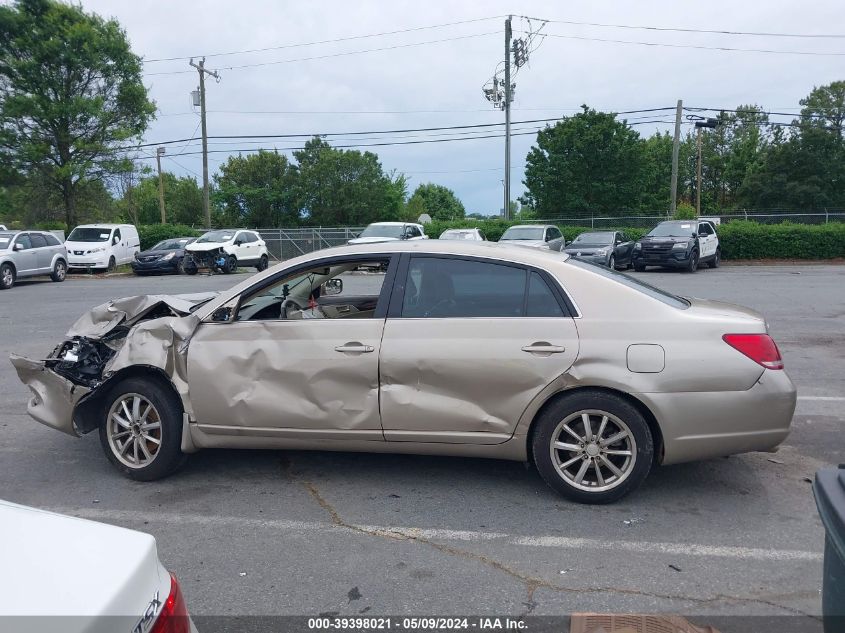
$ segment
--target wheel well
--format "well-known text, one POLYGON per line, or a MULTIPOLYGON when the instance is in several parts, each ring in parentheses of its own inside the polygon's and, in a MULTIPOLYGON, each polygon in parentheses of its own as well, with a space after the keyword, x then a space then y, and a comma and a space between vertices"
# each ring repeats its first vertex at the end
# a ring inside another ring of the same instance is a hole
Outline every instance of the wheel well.
POLYGON ((596 392, 614 395, 624 400, 636 408, 648 423, 654 443, 654 459, 656 464, 662 462, 663 456, 663 438, 661 430, 656 418, 649 408, 642 402, 629 394, 616 389, 605 387, 588 387, 584 386, 568 389, 555 393, 547 399, 533 417, 526 439, 528 448, 527 453, 530 461, 534 461, 531 449, 536 423, 540 417, 552 404, 572 395, 587 392, 596 392))
POLYGON ((0 266, 4 265, 8 265, 12 270, 14 275, 16 276, 16 268, 13 262, 11 261, 7 261, 0 264, 0 266))
POLYGON ((121 370, 110 377, 86 397, 78 403, 73 412, 74 425, 80 434, 84 434, 96 429, 99 423, 98 414, 101 409, 104 400, 113 386, 128 378, 139 378, 154 382, 171 392, 182 407, 181 397, 167 374, 159 368, 145 365, 135 365, 121 370))

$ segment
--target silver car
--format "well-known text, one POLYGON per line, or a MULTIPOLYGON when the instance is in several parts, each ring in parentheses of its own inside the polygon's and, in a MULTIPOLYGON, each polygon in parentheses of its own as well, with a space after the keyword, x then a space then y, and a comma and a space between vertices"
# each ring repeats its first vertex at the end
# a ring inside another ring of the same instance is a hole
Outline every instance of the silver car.
POLYGON ((153 480, 174 472, 189 453, 208 448, 297 449, 435 454, 531 461, 549 485, 570 499, 596 504, 617 500, 640 484, 653 466, 754 451, 771 451, 787 437, 797 397, 762 315, 721 302, 676 297, 620 273, 547 250, 512 248, 491 243, 428 240, 339 247, 299 257, 256 275, 220 295, 142 296, 108 302, 81 317, 46 361, 11 356, 18 375, 33 393, 27 412, 38 421, 75 437, 97 429, 106 457, 124 474, 136 480, 153 480))
POLYGON ((477 228, 467 228, 465 229, 448 229, 442 232, 439 237, 440 240, 454 240, 477 241, 486 241, 486 238, 483 232, 477 228))
POLYGON ((49 275, 54 282, 64 281, 67 271, 67 254, 65 246, 50 232, 28 230, 26 231, 0 231, 0 290, 13 288, 16 280, 41 275, 49 275))
POLYGON ((549 249, 555 251, 560 251, 564 249, 566 245, 565 240, 559 228, 553 225, 516 225, 508 228, 502 235, 499 240, 500 243, 543 249, 549 249))

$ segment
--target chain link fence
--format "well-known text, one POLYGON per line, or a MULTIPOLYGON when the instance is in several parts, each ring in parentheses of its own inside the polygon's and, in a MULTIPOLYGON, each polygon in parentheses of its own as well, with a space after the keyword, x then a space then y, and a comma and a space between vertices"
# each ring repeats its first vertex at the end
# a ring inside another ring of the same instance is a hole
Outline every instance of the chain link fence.
POLYGON ((312 227, 310 228, 275 229, 258 229, 258 233, 266 243, 269 253, 278 260, 285 260, 326 248, 343 245, 349 240, 359 236, 364 227, 312 227))
MULTIPOLYGON (((823 224, 831 222, 845 222, 845 209, 838 209, 807 213, 799 213, 787 210, 745 211, 735 211, 728 213, 701 214, 705 217, 719 218, 723 224, 735 220, 748 220, 766 224, 780 223, 786 221, 803 224, 823 224)), ((582 215, 575 217, 562 217, 527 220, 526 223, 583 226, 597 229, 630 227, 635 228, 649 228, 670 218, 666 215, 608 216, 590 216, 582 215)))

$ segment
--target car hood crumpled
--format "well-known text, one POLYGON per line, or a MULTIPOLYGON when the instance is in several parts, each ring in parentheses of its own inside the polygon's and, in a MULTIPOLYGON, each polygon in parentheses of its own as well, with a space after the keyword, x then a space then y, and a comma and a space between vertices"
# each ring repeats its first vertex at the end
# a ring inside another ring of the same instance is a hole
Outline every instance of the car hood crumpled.
POLYGON ((162 307, 167 307, 175 317, 189 314, 192 308, 198 304, 215 298, 219 293, 215 292, 172 295, 141 295, 112 300, 88 311, 73 324, 67 334, 69 338, 80 336, 97 339, 107 334, 119 325, 130 326, 152 312, 162 307))

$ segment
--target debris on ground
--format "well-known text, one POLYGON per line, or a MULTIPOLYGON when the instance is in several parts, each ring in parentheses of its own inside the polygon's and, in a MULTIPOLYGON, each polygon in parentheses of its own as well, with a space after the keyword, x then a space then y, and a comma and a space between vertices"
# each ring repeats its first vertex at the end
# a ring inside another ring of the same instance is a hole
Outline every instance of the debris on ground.
POLYGON ((670 564, 667 566, 677 572, 681 572, 682 570, 681 568, 673 564, 670 564))

